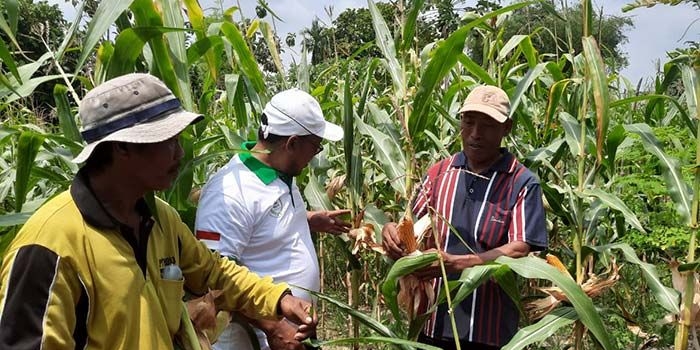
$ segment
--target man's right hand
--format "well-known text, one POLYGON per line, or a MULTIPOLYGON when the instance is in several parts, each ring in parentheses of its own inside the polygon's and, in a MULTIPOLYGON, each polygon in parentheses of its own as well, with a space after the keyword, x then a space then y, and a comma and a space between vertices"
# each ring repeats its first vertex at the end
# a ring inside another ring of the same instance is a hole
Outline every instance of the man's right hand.
POLYGON ((403 243, 400 241, 397 230, 397 224, 393 222, 389 222, 383 226, 382 233, 382 245, 388 256, 393 259, 396 260, 404 256, 405 255, 403 243))
POLYGON ((286 319, 275 322, 268 322, 263 328, 263 329, 267 336, 267 340, 271 350, 302 350, 306 347, 300 342, 304 339, 298 339, 298 330, 297 326, 286 319))
POLYGON ((316 314, 313 310, 312 304, 305 300, 295 297, 290 294, 284 294, 279 301, 279 306, 282 316, 299 325, 297 329, 294 338, 300 341, 315 333, 317 324, 317 318, 316 314))

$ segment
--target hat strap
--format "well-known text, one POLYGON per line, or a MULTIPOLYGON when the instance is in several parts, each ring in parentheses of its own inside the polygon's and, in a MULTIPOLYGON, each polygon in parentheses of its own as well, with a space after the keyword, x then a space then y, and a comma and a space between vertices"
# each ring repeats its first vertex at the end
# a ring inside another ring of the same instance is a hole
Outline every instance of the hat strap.
POLYGON ((169 100, 142 110, 127 114, 117 119, 91 129, 82 131, 81 134, 86 143, 90 143, 98 140, 112 133, 132 126, 140 123, 150 121, 160 116, 169 111, 181 108, 180 101, 176 98, 169 100))

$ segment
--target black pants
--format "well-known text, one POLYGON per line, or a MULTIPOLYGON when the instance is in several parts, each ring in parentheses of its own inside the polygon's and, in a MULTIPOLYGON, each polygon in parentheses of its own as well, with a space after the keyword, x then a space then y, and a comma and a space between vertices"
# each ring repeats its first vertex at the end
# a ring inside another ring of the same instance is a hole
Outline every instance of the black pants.
MULTIPOLYGON (((455 343, 453 339, 442 339, 430 338, 423 334, 420 334, 418 338, 418 342, 438 347, 444 350, 456 350, 455 343)), ((478 343, 471 342, 467 341, 460 341, 460 348, 463 350, 499 350, 500 347, 478 343)))

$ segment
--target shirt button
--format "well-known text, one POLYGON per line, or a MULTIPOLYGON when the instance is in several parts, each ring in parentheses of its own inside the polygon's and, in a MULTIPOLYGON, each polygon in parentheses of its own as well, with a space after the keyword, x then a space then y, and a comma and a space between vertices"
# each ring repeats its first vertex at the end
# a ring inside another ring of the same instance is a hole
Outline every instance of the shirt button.
POLYGON ((473 193, 474 192, 473 188, 470 188, 469 191, 469 193, 473 193))

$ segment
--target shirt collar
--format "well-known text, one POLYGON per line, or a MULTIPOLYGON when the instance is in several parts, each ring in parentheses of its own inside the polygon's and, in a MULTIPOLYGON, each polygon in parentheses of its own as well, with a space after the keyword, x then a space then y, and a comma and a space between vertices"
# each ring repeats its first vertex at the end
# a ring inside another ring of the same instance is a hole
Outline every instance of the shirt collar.
MULTIPOLYGON (((74 178, 70 188, 70 193, 80 212, 85 221, 92 226, 105 229, 117 229, 124 225, 108 213, 102 204, 95 195, 90 185, 88 175, 82 168, 74 178)), ((144 199, 140 198, 137 202, 135 208, 141 217, 150 218, 151 213, 144 199)))
MULTIPOLYGON (((500 172, 504 172, 509 173, 513 170, 511 166, 513 159, 513 155, 503 147, 499 151, 504 155, 488 169, 487 173, 491 173, 495 171, 500 172)), ((467 169, 467 158, 466 154, 462 151, 455 155, 455 157, 452 163, 453 168, 454 167, 467 169)))
MULTIPOLYGON (((266 185, 270 185, 275 179, 279 178, 288 185, 291 185, 293 177, 283 173, 265 164, 255 157, 249 152, 239 153, 239 157, 242 163, 262 181, 266 185)), ((243 150, 251 150, 257 143, 253 141, 248 141, 241 145, 243 150)))

